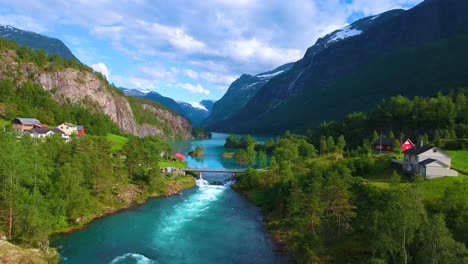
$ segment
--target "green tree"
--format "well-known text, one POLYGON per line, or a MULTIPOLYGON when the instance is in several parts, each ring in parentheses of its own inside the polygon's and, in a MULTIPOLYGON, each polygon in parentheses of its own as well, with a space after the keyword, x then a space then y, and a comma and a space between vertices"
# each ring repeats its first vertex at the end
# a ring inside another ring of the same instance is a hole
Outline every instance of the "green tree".
POLYGON ((328 136, 326 140, 327 150, 330 152, 335 152, 336 148, 335 150, 335 144, 334 140, 332 136, 328 136))
POLYGON ((345 139, 343 135, 340 135, 338 138, 337 142, 336 147, 338 153, 343 153, 344 149, 346 145, 346 143, 345 139))
POLYGON ((440 214, 437 214, 426 220, 422 226, 422 229, 419 235, 416 248, 418 249, 416 257, 416 263, 443 263, 452 264, 465 263, 468 259, 468 251, 464 244, 455 241, 445 225, 444 216, 440 214))

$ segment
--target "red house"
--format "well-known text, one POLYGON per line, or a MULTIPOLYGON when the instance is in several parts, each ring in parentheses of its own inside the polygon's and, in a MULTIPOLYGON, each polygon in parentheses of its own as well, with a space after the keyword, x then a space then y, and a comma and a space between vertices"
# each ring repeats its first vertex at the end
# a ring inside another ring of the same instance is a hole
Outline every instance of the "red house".
POLYGON ((401 145, 401 148, 403 152, 414 147, 414 144, 410 141, 412 140, 408 139, 401 145))
POLYGON ((387 138, 380 138, 374 142, 374 153, 380 154, 381 153, 387 153, 392 151, 393 139, 387 138))
POLYGON ((172 156, 176 159, 185 160, 186 156, 182 154, 178 153, 177 153, 172 156))
POLYGON ((77 130, 77 135, 81 136, 85 134, 85 131, 84 126, 80 125, 78 125, 76 126, 77 130))

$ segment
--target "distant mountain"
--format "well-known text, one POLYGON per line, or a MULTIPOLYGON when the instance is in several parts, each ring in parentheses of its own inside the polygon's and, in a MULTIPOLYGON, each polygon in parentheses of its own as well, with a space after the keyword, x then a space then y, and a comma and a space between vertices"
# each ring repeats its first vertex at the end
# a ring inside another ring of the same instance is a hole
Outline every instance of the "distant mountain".
POLYGON ((23 30, 7 25, 0 25, 0 37, 10 40, 15 41, 19 46, 23 45, 27 47, 31 48, 35 50, 45 50, 47 54, 55 54, 60 56, 63 58, 68 58, 78 60, 72 53, 69 49, 61 40, 54 38, 49 37, 32 32, 23 30))
POLYGON ((203 100, 197 103, 177 102, 171 98, 163 96, 157 92, 144 90, 132 89, 124 88, 120 88, 127 96, 133 96, 155 101, 188 119, 194 126, 200 126, 205 119, 209 116, 213 107, 214 101, 210 100, 203 100))
POLYGON ((251 98, 255 96, 260 89, 270 80, 276 76, 286 73, 293 65, 293 63, 288 63, 273 70, 255 75, 244 74, 232 83, 224 96, 214 104, 212 114, 205 120, 204 125, 209 126, 215 124, 232 116, 239 112, 248 102, 251 98))
POLYGON ((346 113, 368 110, 384 98, 400 94, 408 97, 433 95, 437 92, 468 85, 468 76, 466 72, 468 65, 468 1, 452 0, 427 0, 409 10, 393 10, 374 16, 361 19, 344 28, 333 32, 319 39, 290 70, 268 81, 245 106, 242 110, 226 119, 209 125, 211 131, 245 132, 254 133, 272 133, 287 130, 304 131, 308 128, 318 126, 321 122, 342 119, 346 113))

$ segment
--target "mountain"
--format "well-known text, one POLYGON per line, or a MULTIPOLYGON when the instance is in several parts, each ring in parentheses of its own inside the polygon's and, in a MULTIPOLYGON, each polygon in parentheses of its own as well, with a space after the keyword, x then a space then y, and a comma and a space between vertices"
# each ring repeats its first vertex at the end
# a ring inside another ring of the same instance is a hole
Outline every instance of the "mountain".
POLYGON ((4 81, 2 98, 0 98, 0 118, 10 120, 17 115, 24 115, 37 118, 47 124, 58 124, 64 122, 70 122, 69 117, 82 124, 88 124, 87 131, 92 131, 93 125, 97 126, 108 125, 127 133, 142 137, 149 135, 155 135, 166 139, 175 138, 193 139, 192 127, 189 121, 176 113, 152 101, 125 96, 123 92, 108 83, 106 79, 94 72, 91 68, 76 61, 65 60, 59 57, 51 57, 50 61, 42 64, 24 59, 20 59, 20 49, 13 42, 0 38, 0 81, 4 81))
POLYGON ((286 73, 293 65, 293 63, 288 63, 273 70, 255 75, 243 74, 231 84, 224 96, 214 104, 212 114, 204 121, 204 125, 210 126, 228 118, 239 112, 248 102, 251 98, 255 96, 260 89, 270 80, 276 76, 286 73))
POLYGON ((30 48, 34 50, 44 50, 48 54, 55 54, 61 56, 62 58, 66 58, 78 60, 69 49, 61 40, 49 37, 32 32, 23 30, 7 25, 0 25, 0 37, 10 40, 15 41, 19 46, 23 45, 30 48))
POLYGON ((409 10, 394 10, 375 16, 362 19, 344 28, 326 35, 309 48, 302 59, 295 63, 291 70, 268 81, 245 106, 240 112, 229 118, 211 125, 210 128, 215 131, 262 133, 280 132, 285 130, 304 131, 308 128, 317 126, 323 121, 342 119, 347 112, 368 110, 384 98, 400 94, 408 97, 433 95, 437 92, 468 85, 468 76, 465 71, 468 66, 468 16, 468 1, 450 0, 427 0, 409 10))
POLYGON ((157 92, 151 91, 132 89, 124 88, 120 88, 127 96, 131 96, 138 97, 150 100, 158 103, 187 118, 194 126, 200 126, 205 119, 209 116, 213 107, 214 102, 210 100, 203 100, 198 103, 194 103, 178 102, 168 97, 163 96, 157 92))
MULTIPOLYGON (((201 102, 198 103, 194 103, 178 102, 184 113, 182 115, 189 119, 194 126, 200 126, 204 120, 208 117, 210 113, 208 109, 203 105, 202 106, 201 102)), ((203 100, 206 101, 208 100, 203 100)))

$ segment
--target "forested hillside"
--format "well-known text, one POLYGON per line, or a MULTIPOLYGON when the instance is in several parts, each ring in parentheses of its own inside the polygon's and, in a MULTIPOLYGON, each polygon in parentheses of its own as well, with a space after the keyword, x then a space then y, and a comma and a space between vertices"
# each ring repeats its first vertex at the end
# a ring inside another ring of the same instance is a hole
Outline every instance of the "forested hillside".
POLYGON ((108 83, 104 76, 99 73, 73 59, 63 59, 56 55, 48 55, 42 50, 35 51, 23 46, 19 47, 16 43, 0 38, 0 78, 4 92, 0 100, 0 115, 7 123, 15 117, 33 117, 48 125, 54 126, 64 122, 74 122, 85 125, 86 130, 89 125, 90 133, 104 135, 110 132, 115 133, 119 130, 125 133, 142 136, 149 135, 156 135, 168 139, 177 137, 186 139, 193 138, 191 125, 186 119, 158 104, 141 104, 141 102, 130 104, 129 99, 118 89, 108 83), (144 123, 141 118, 136 120, 135 111, 139 111, 139 116, 146 115, 158 120, 158 122, 144 123))
POLYGON ((393 97, 379 104, 369 115, 362 113, 349 114, 342 122, 329 122, 303 136, 287 132, 281 137, 258 144, 249 136, 240 139, 232 136, 227 139, 225 146, 231 148, 243 148, 233 155, 237 163, 262 168, 266 166, 265 154, 272 156, 269 167, 261 171, 249 169, 246 174, 237 176, 236 189, 246 194, 248 198, 262 209, 267 219, 267 228, 284 250, 292 251, 296 263, 466 263, 468 259, 468 225, 468 164, 465 157, 468 144, 468 100, 463 89, 447 94, 429 98, 416 97, 413 101, 401 96, 393 97), (391 158, 401 158, 400 141, 408 139, 447 150, 452 149, 452 167, 459 171, 459 176, 426 180, 420 175, 403 175, 401 165, 392 165, 391 158), (381 134, 394 140, 393 152, 385 155, 375 155, 373 143, 381 134))

